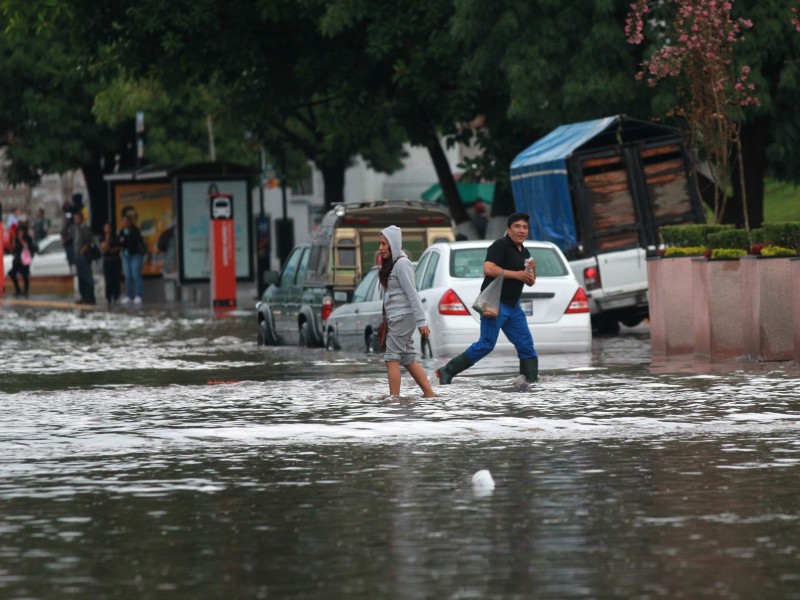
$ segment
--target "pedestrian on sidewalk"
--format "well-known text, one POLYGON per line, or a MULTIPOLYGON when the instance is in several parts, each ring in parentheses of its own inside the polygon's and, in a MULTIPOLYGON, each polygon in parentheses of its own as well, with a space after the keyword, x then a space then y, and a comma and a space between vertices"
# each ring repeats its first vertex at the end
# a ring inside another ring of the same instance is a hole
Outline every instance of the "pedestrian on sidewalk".
POLYGON ((138 215, 134 207, 125 207, 123 211, 123 228, 118 232, 118 237, 122 251, 122 259, 125 282, 125 296, 121 299, 122 304, 132 303, 141 305, 143 288, 142 269, 146 252, 146 245, 137 224, 138 215))
POLYGON ((39 243, 48 235, 50 226, 50 220, 45 217, 44 209, 40 208, 37 211, 32 227, 33 231, 33 238, 38 248, 39 243))
POLYGON ((12 266, 8 274, 12 281, 15 289, 15 297, 23 296, 27 298, 29 294, 30 272, 30 264, 32 263, 34 252, 34 243, 25 224, 18 223, 15 227, 15 237, 12 243, 12 266), (23 288, 21 291, 17 277, 21 275, 23 282, 23 288))
POLYGON ((105 223, 103 229, 103 236, 100 246, 103 258, 103 270, 105 285, 105 296, 108 304, 111 305, 119 301, 121 293, 122 261, 121 256, 121 248, 118 237, 114 232, 110 223, 105 223))
POLYGON ((429 381, 422 367, 416 362, 412 336, 415 329, 419 329, 421 337, 427 337, 430 333, 420 299, 415 287, 414 267, 406 254, 402 251, 402 233, 399 227, 392 225, 382 230, 379 239, 379 250, 381 258, 381 266, 379 270, 379 281, 384 290, 384 307, 388 323, 388 332, 384 359, 387 370, 390 396, 399 396, 401 381, 400 365, 404 366, 422 390, 425 397, 435 397, 429 381))
POLYGON ((91 264, 92 259, 91 254, 91 248, 93 244, 93 236, 90 227, 85 223, 82 211, 73 212, 74 234, 74 257, 79 289, 80 298, 77 303, 81 304, 92 305, 96 304, 94 289, 94 281, 91 264))
POLYGON ((480 339, 435 372, 441 384, 450 384, 453 377, 473 365, 494 350, 501 329, 518 353, 520 374, 530 383, 538 382, 538 357, 524 311, 519 304, 524 285, 532 286, 536 279, 535 264, 524 244, 529 232, 529 215, 525 213, 515 213, 507 218, 507 231, 503 238, 497 240, 488 248, 484 264, 484 279, 481 290, 485 289, 495 278, 503 276, 498 315, 491 318, 482 314, 480 320, 480 339))

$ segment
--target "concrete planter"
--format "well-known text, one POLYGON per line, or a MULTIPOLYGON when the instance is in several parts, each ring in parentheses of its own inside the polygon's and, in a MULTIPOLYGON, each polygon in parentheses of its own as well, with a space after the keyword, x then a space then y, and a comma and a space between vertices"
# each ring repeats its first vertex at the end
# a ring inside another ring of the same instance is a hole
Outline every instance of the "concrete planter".
POLYGON ((711 260, 704 258, 693 258, 692 263, 692 296, 686 298, 685 302, 691 302, 693 307, 693 320, 694 356, 711 361, 739 357, 744 354, 743 318, 744 314, 741 297, 740 270, 740 260, 711 260))
POLYGON ((693 292, 692 257, 678 257, 662 258, 654 257, 647 260, 649 313, 650 323, 651 349, 653 357, 664 357, 694 353, 693 310, 693 292))
POLYGON ((792 360, 794 352, 794 345, 791 264, 791 259, 786 257, 769 258, 765 257, 746 256, 740 259, 740 288, 743 316, 742 325, 744 353, 750 360, 763 361, 775 361, 792 360))
POLYGON ((794 360, 800 364, 800 258, 792 258, 790 261, 790 268, 792 283, 793 326, 793 338, 794 360))

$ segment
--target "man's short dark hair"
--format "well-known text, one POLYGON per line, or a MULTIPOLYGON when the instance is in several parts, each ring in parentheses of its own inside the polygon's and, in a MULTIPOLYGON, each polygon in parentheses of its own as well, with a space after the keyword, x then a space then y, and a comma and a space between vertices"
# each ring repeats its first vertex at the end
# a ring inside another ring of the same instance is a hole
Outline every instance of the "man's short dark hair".
POLYGON ((518 221, 523 220, 527 223, 529 223, 530 216, 526 213, 514 213, 508 217, 507 224, 507 228, 511 227, 512 224, 518 221))

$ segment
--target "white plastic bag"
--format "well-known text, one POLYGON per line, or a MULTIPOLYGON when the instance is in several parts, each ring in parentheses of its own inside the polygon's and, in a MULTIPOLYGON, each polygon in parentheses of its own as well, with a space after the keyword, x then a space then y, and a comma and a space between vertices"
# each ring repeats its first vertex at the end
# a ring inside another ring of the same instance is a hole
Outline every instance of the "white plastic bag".
POLYGON ((503 280, 502 272, 501 275, 495 278, 478 296, 472 306, 475 310, 485 318, 494 319, 499 316, 499 308, 501 291, 503 280))

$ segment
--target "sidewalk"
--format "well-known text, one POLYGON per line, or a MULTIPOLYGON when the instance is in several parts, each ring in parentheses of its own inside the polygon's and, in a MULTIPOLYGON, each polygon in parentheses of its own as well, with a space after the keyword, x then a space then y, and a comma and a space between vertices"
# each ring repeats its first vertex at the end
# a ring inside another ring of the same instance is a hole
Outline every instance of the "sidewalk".
MULTIPOLYGON (((77 294, 70 294, 67 289, 63 293, 55 292, 45 286, 45 291, 37 293, 36 282, 32 279, 29 297, 15 297, 13 285, 7 279, 5 293, 0 293, 0 309, 7 306, 24 306, 46 308, 92 310, 124 309, 129 310, 150 309, 212 311, 207 285, 203 286, 192 286, 193 289, 184 288, 185 299, 176 299, 168 300, 162 290, 157 289, 163 284, 160 280, 145 281, 142 305, 138 305, 118 303, 110 306, 106 303, 102 289, 96 289, 96 305, 77 304, 77 294)), ((255 283, 242 282, 237 285, 237 306, 234 311, 254 311, 257 300, 255 283)))

